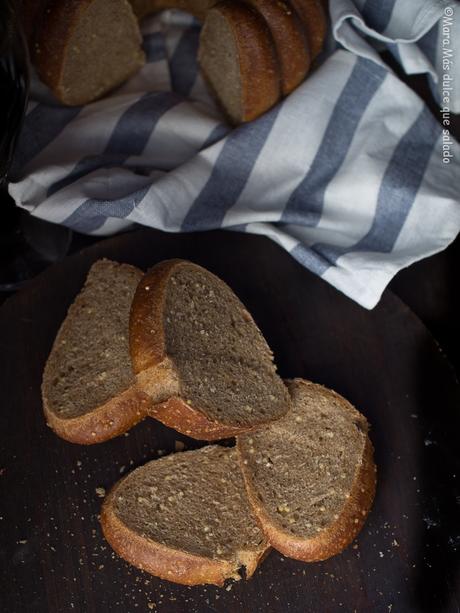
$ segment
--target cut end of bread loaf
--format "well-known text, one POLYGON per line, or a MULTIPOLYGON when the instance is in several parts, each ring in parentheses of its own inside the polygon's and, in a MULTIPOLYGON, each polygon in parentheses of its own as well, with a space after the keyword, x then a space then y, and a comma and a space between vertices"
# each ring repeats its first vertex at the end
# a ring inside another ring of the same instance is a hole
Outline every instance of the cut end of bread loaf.
POLYGON ((288 411, 289 398, 286 388, 276 372, 271 351, 252 318, 230 288, 213 274, 190 262, 172 260, 156 265, 140 282, 136 291, 131 309, 130 336, 131 357, 139 388, 152 397, 150 413, 167 425, 195 438, 210 440, 232 436, 279 418, 288 411), (157 387, 158 373, 165 381, 165 367, 170 373, 169 399, 164 393, 163 383, 157 387))
POLYGON ((65 2, 55 2, 50 4, 47 17, 36 40, 34 51, 34 60, 41 79, 48 85, 59 100, 67 105, 82 105, 97 99, 122 83, 141 68, 145 60, 141 46, 142 40, 137 21, 128 0, 70 0, 65 2))
POLYGON ((44 411, 48 423, 59 436, 75 443, 89 444, 107 440, 125 431, 144 417, 150 402, 149 397, 137 389, 129 357, 128 330, 130 308, 135 289, 143 273, 134 267, 101 259, 91 267, 85 285, 71 306, 55 340, 44 370, 42 389, 44 411))
POLYGON ((237 445, 248 494, 255 514, 271 545, 286 556, 305 561, 323 560, 340 552, 356 537, 362 527, 371 507, 375 492, 376 476, 372 445, 368 437, 368 425, 366 419, 341 396, 319 385, 298 379, 289 383, 292 410, 279 421, 256 432, 238 437, 237 445))
POLYGON ((269 28, 260 14, 252 7, 239 2, 223 1, 208 11, 200 37, 199 62, 205 78, 231 122, 236 124, 252 120, 265 112, 280 99, 280 77, 278 60, 269 28))
POLYGON ((268 545, 251 512, 244 490, 243 480, 238 464, 236 450, 211 445, 199 450, 179 453, 149 463, 133 472, 115 486, 103 504, 101 519, 104 534, 110 544, 119 555, 132 564, 158 577, 186 585, 211 584, 222 585, 226 579, 241 579, 240 570, 244 566, 247 578, 253 574, 268 545))

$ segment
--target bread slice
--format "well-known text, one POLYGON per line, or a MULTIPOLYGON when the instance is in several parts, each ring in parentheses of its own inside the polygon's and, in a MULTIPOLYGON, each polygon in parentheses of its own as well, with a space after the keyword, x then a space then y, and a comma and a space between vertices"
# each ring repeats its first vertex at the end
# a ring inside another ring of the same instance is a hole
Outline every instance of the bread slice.
POLYGON ((40 29, 36 36, 32 56, 40 77, 46 83, 61 102, 67 105, 83 105, 100 97, 122 83, 144 65, 145 57, 140 45, 142 41, 138 23, 128 0, 53 0, 49 5, 40 29))
POLYGON ((182 452, 149 463, 135 470, 116 485, 104 502, 101 514, 101 523, 105 537, 116 552, 131 564, 158 577, 186 585, 208 584, 222 585, 227 578, 241 579, 239 572, 242 566, 248 578, 253 574, 268 545, 252 514, 245 494, 243 481, 237 458, 236 450, 217 446, 209 446, 199 450, 182 452))
POLYGON ((158 264, 145 275, 139 284, 132 304, 130 324, 130 346, 132 363, 139 387, 153 399, 149 414, 171 427, 194 438, 209 440, 217 440, 250 430, 279 418, 288 411, 289 397, 286 387, 276 373, 272 353, 256 324, 241 302, 224 282, 198 265, 182 260, 170 260, 158 264))
POLYGON ((266 22, 271 32, 280 64, 282 94, 285 96, 292 92, 305 78, 310 66, 310 57, 309 46, 305 29, 299 17, 288 1, 282 0, 244 0, 261 14, 266 22))
POLYGON ((319 385, 298 379, 289 383, 293 409, 281 420, 256 432, 238 437, 237 446, 249 498, 256 516, 270 544, 286 556, 309 562, 323 560, 340 552, 354 539, 362 527, 374 497, 376 481, 376 470, 373 461, 373 448, 368 436, 368 424, 365 418, 341 396, 319 385))
POLYGON ((253 7, 237 2, 227 0, 216 5, 207 12, 200 38, 199 61, 204 77, 230 120, 235 124, 252 120, 270 109, 280 99, 280 68, 271 33, 264 19, 253 7))
POLYGON ((307 32, 311 56, 311 59, 314 60, 322 49, 327 31, 327 20, 325 11, 321 0, 289 0, 299 16, 307 32))
POLYGON ((43 407, 48 424, 61 437, 74 443, 89 444, 104 441, 124 432, 145 416, 149 399, 135 388, 135 380, 129 359, 128 334, 129 312, 135 289, 143 273, 134 267, 101 259, 91 267, 84 287, 71 306, 55 340, 44 371, 42 386, 43 407))

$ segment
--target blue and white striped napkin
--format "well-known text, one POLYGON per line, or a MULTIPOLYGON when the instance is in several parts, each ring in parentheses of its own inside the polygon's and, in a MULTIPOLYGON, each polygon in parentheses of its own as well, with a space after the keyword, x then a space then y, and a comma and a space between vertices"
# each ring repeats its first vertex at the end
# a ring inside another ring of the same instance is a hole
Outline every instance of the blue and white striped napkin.
POLYGON ((446 72, 455 78, 449 93, 449 113, 460 110, 460 3, 428 0, 331 0, 332 35, 320 64, 304 84, 278 106, 254 122, 232 129, 227 125, 200 79, 196 59, 200 26, 191 18, 173 10, 145 21, 144 42, 148 63, 135 77, 108 97, 79 109, 57 106, 43 87, 35 88, 18 148, 10 191, 17 204, 39 217, 93 235, 108 235, 129 227, 133 222, 172 232, 225 228, 266 235, 277 242, 301 263, 366 308, 374 308, 390 279, 402 268, 445 248, 460 232, 460 145, 443 129, 417 95, 400 81, 382 60, 378 51, 388 48, 407 73, 428 73, 435 94, 441 91, 446 72), (448 45, 457 64, 449 69, 443 61, 443 49, 448 45))

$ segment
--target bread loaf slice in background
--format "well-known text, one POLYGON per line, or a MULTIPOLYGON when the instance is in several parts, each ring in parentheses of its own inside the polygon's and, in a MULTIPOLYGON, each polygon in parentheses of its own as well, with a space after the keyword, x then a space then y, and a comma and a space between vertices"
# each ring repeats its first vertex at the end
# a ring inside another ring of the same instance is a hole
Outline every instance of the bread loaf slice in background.
POLYGON ((145 60, 141 46, 142 40, 138 23, 128 0, 51 0, 46 9, 46 14, 36 35, 31 55, 40 77, 51 89, 57 98, 66 105, 80 105, 85 104, 102 96, 122 83, 141 68, 145 60))
POLYGON ((143 273, 134 267, 101 259, 91 267, 85 285, 71 306, 55 340, 44 370, 42 392, 44 412, 49 426, 61 437, 75 443, 88 444, 104 441, 124 432, 144 417, 149 402, 148 397, 137 391, 129 355, 128 338, 129 313, 135 289, 143 273))
POLYGON ((158 264, 145 275, 137 287, 132 306, 130 324, 130 348, 133 367, 139 388, 152 398, 149 414, 171 427, 194 438, 209 440, 222 439, 255 428, 279 418, 287 412, 289 405, 287 389, 277 374, 272 353, 250 314, 228 286, 216 276, 197 265, 183 260, 170 260, 158 264))
POLYGON ((253 574, 268 545, 251 512, 246 496, 235 448, 209 446, 199 450, 182 452, 149 463, 133 471, 114 487, 104 502, 101 514, 101 523, 105 537, 116 552, 131 564, 158 577, 186 585, 209 584, 222 585, 227 578, 240 579, 239 570, 244 567, 247 578, 253 574))
POLYGON ((207 12, 200 38, 199 61, 205 79, 217 98, 222 108, 232 123, 236 124, 253 120, 271 108, 280 99, 280 67, 272 35, 263 17, 252 7, 240 2, 227 0, 216 5, 207 12))
POLYGON ((368 436, 368 424, 365 418, 347 401, 336 393, 321 386, 297 378, 288 384, 291 395, 291 410, 286 416, 269 426, 237 438, 237 446, 248 495, 254 512, 270 544, 286 556, 309 562, 323 560, 340 552, 356 537, 362 527, 372 505, 376 483, 376 471, 373 459, 373 448, 368 436))

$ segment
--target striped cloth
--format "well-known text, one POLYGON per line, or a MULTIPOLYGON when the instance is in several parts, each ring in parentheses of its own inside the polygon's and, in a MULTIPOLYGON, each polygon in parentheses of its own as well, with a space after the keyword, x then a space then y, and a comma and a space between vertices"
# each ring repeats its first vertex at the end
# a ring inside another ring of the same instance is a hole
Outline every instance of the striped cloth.
MULTIPOLYGON (((434 0, 331 0, 332 34, 316 71, 289 97, 255 122, 232 129, 226 124, 204 86, 196 62, 200 26, 190 17, 172 10, 144 22, 144 45, 148 62, 138 74, 109 97, 80 108, 59 107, 41 85, 34 90, 17 152, 10 192, 17 204, 37 216, 87 234, 110 235, 136 223, 176 233, 221 228, 266 235, 278 243, 302 264, 366 308, 374 307, 394 274, 411 263, 444 249, 460 231, 460 145, 441 128, 422 101, 385 64, 377 51, 387 47, 407 73, 428 72, 434 88, 443 79, 436 58, 440 52, 444 3, 434 0), (452 157, 443 163, 443 143, 452 157)), ((451 106, 460 109, 459 74, 456 92, 452 89, 451 106)), ((460 5, 453 3, 455 10, 460 21, 460 5)), ((451 35, 452 46, 460 42, 451 35)))

